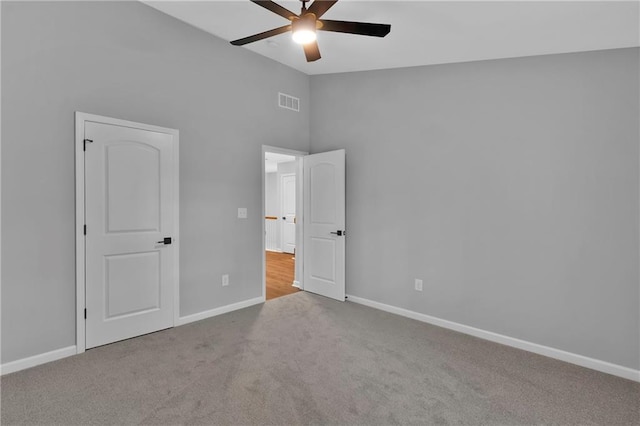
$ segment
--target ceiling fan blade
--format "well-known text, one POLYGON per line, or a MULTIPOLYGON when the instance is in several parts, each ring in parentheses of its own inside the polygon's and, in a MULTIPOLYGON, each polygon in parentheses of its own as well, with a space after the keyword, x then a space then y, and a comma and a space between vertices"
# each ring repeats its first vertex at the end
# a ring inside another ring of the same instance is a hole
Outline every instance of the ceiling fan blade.
POLYGON ((312 4, 307 10, 310 12, 315 14, 318 19, 330 8, 339 0, 315 0, 312 4))
POLYGON ((266 0, 251 0, 252 2, 277 14, 285 18, 286 19, 291 20, 298 15, 281 6, 277 4, 272 1, 266 0))
POLYGON ((307 61, 308 62, 312 62, 317 60, 321 58, 321 57, 317 41, 315 41, 310 43, 306 44, 303 45, 304 50, 307 61))
POLYGON ((231 42, 232 45, 239 46, 243 45, 257 41, 280 34, 291 30, 291 25, 285 25, 285 26, 277 28, 257 34, 240 39, 232 41, 231 42))
POLYGON ((343 21, 325 20, 321 20, 322 26, 320 30, 326 31, 346 33, 356 34, 369 36, 384 37, 390 32, 391 26, 387 24, 366 23, 360 22, 343 21))

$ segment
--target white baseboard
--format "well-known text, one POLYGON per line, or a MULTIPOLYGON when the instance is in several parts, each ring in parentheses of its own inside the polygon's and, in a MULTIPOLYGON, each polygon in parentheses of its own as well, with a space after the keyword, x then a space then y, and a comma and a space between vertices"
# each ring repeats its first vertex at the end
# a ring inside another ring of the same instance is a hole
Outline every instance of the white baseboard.
POLYGON ((297 288, 301 288, 300 286, 300 282, 296 280, 294 280, 292 284, 292 286, 297 288))
POLYGON ((640 370, 633 369, 558 349, 518 339, 431 316, 351 295, 347 295, 347 301, 353 302, 412 319, 431 324, 505 345, 531 352, 588 368, 638 382, 640 382, 640 370))
POLYGON ((179 326, 205 319, 226 313, 258 304, 265 302, 265 297, 258 297, 256 298, 250 299, 232 304, 213 309, 190 315, 179 317, 175 326, 179 326))
MULTIPOLYGON (((347 301, 353 302, 402 316, 438 326, 509 346, 599 371, 635 381, 640 383, 640 370, 635 370, 630 368, 530 342, 461 324, 408 310, 347 294, 347 301)), ((0 365, 0 375, 4 375, 71 356, 77 354, 77 349, 74 345, 0 365)), ((265 302, 263 297, 255 298, 179 318, 175 326, 179 326, 251 306, 265 302)))
MULTIPOLYGON (((77 354, 77 347, 74 345, 45 353, 14 361, 0 365, 0 375, 4 375, 22 370, 39 365, 54 361, 77 354)), ((264 297, 255 298, 195 314, 179 318, 175 326, 178 326, 240 309, 264 302, 264 297)))
POLYGON ((74 345, 33 356, 6 363, 0 366, 0 374, 3 375, 15 372, 64 358, 69 356, 76 355, 76 346, 74 345))

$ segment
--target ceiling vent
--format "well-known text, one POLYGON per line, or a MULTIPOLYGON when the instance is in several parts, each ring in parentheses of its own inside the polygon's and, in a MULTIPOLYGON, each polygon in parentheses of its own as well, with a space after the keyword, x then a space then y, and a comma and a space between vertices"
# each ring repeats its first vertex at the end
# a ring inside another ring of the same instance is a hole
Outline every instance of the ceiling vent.
POLYGON ((300 111, 300 99, 283 93, 279 93, 278 96, 279 101, 278 102, 280 107, 298 112, 300 111))

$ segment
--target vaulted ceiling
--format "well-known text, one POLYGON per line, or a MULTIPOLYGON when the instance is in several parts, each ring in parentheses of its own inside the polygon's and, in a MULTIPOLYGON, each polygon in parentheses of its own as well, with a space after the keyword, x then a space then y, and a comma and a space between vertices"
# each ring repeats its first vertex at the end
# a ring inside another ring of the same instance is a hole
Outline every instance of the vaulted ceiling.
MULTIPOLYGON (((234 49, 249 49, 310 75, 460 62, 639 46, 639 1, 373 1, 341 0, 323 16, 328 19, 386 23, 391 24, 391 33, 384 38, 368 37, 339 33, 319 32, 318 38, 322 59, 307 64, 301 47, 293 42, 287 33, 234 49)), ((150 6, 223 39, 230 41, 287 24, 285 19, 246 0, 226 1, 144 1, 150 6)), ((288 0, 276 2, 294 12, 300 12, 301 2, 288 0)))

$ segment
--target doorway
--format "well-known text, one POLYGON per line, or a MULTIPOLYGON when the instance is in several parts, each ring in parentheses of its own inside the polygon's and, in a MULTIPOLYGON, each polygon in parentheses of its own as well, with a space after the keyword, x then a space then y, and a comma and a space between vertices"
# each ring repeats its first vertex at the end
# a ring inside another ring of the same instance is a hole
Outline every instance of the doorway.
POLYGON ((301 289, 296 279, 297 225, 297 182, 299 175, 299 160, 297 155, 282 152, 264 151, 264 201, 265 221, 264 225, 265 233, 265 299, 269 300, 295 293, 301 289))
POLYGON ((262 202, 264 218, 263 233, 263 298, 267 300, 282 296, 269 291, 268 298, 267 271, 280 276, 285 294, 295 293, 299 289, 344 302, 346 293, 345 272, 346 205, 345 192, 345 149, 313 154, 262 145, 262 202), (283 214, 281 195, 282 191, 277 189, 278 181, 289 185, 288 193, 294 193, 295 200, 290 196, 287 214, 283 214), (280 229, 293 222, 289 232, 295 232, 290 238, 295 244, 284 245, 280 229), (274 263, 268 264, 269 259, 277 258, 278 254, 290 262, 277 268, 274 263), (295 179, 281 176, 295 173, 295 179), (291 284, 291 263, 293 263, 293 280, 291 284), (285 269, 287 276, 281 273, 285 269))

